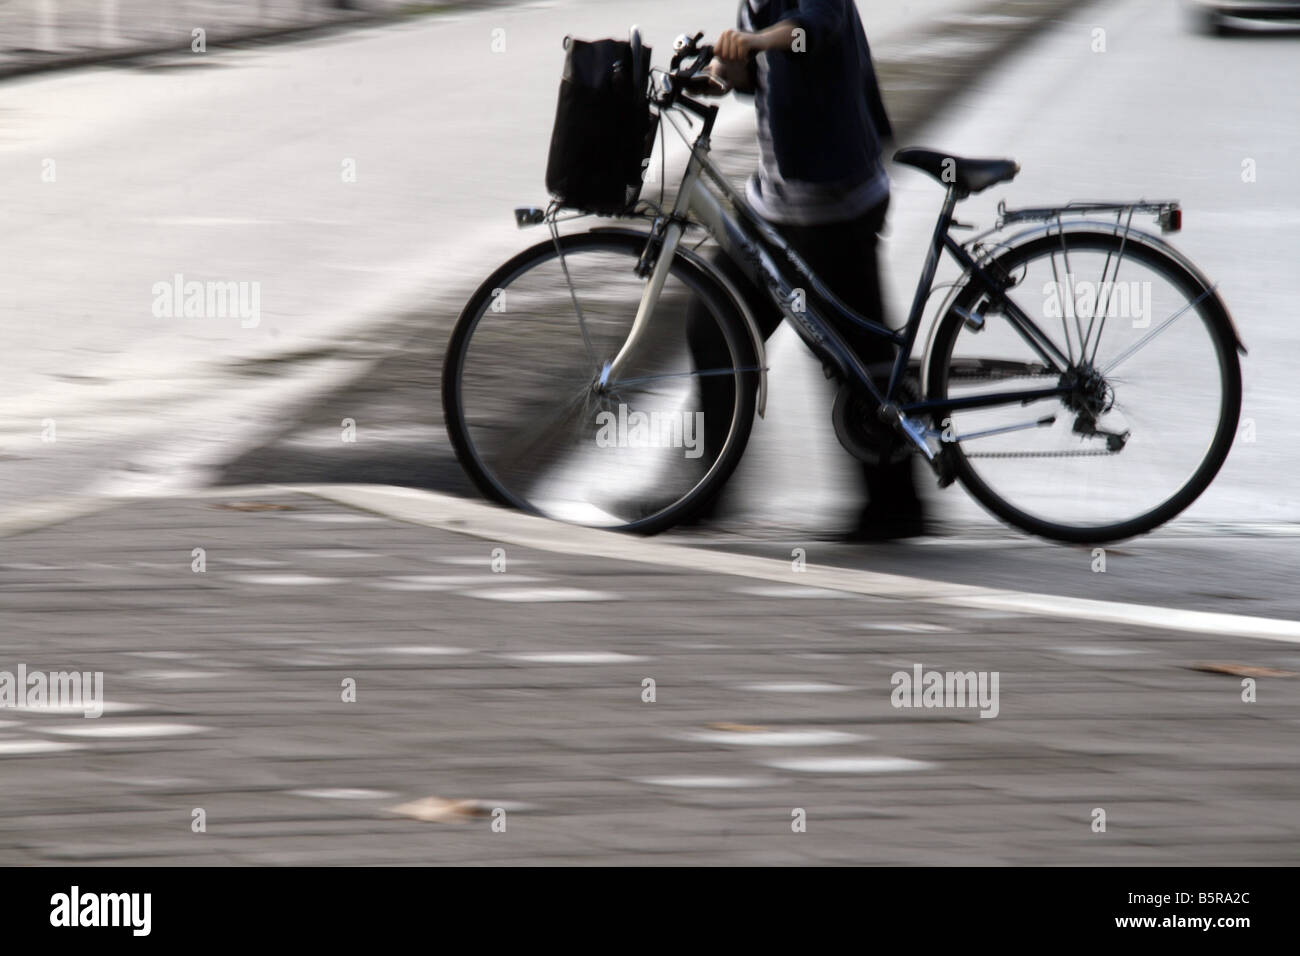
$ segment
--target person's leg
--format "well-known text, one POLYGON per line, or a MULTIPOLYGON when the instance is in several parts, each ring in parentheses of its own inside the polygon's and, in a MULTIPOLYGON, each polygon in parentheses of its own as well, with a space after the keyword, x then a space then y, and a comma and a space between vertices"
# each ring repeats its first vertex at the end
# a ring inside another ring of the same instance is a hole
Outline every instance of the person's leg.
MULTIPOLYGON (((878 231, 882 228, 888 204, 888 198, 863 216, 853 220, 822 225, 782 227, 782 233, 828 288, 851 308, 868 318, 883 322, 883 301, 877 256, 878 231)), ((859 356, 867 363, 888 362, 893 359, 893 347, 887 339, 874 335, 854 324, 837 322, 836 327, 859 356)))
MULTIPOLYGON (((878 233, 883 226, 888 199, 862 217, 844 223, 785 228, 787 239, 830 289, 851 308, 868 318, 884 322, 883 298, 878 259, 878 233)), ((902 537, 923 533, 924 525, 921 500, 916 492, 913 455, 900 462, 875 466, 864 464, 862 473, 868 500, 850 537, 860 539, 878 539, 902 537)), ((866 365, 891 363, 895 356, 892 343, 851 323, 835 323, 837 328, 866 365)))

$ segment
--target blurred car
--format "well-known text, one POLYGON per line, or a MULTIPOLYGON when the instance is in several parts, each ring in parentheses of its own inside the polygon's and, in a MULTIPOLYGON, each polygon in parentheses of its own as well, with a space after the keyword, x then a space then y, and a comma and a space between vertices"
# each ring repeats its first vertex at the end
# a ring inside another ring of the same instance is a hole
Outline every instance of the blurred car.
POLYGON ((1192 0, 1192 8, 1203 30, 1221 35, 1231 29, 1234 20, 1267 21, 1290 27, 1300 28, 1300 0, 1271 0, 1267 3, 1256 0, 1192 0))

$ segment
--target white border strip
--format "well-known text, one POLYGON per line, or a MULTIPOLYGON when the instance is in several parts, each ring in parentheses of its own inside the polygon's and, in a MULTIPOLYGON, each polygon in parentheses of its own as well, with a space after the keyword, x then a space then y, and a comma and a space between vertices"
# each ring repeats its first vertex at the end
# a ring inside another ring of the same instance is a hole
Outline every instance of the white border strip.
MULTIPOLYGON (((866 571, 808 564, 805 573, 795 575, 788 561, 704 549, 560 523, 461 498, 409 488, 357 485, 292 485, 263 489, 304 493, 406 522, 548 552, 573 554, 845 591, 874 597, 914 600, 949 606, 1004 610, 1025 614, 1300 644, 1300 621, 1190 610, 1014 591, 866 571)), ((250 489, 226 489, 227 494, 247 493, 250 489)))
MULTIPOLYGON (((1300 644, 1300 621, 1191 610, 1007 590, 814 564, 796 577, 786 560, 729 553, 559 523, 462 498, 415 489, 380 485, 262 485, 206 488, 156 498, 237 498, 292 493, 306 494, 401 521, 548 552, 590 556, 848 592, 872 597, 918 601, 947 606, 1000 610, 1031 615, 1300 644)), ((32 502, 0 515, 0 538, 23 533, 120 506, 132 499, 83 497, 32 502)))

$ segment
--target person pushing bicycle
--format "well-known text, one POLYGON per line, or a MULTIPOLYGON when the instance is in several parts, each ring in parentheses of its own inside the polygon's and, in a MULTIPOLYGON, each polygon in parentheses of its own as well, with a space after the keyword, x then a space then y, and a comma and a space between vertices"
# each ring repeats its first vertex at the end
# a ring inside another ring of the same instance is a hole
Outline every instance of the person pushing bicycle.
POLYGON ((443 409, 456 457, 482 494, 507 506, 576 524, 650 534, 688 522, 709 507, 734 471, 767 395, 763 341, 784 318, 840 386, 830 413, 838 440, 859 462, 900 462, 865 469, 869 499, 854 536, 865 539, 914 535, 925 529, 908 457, 924 460, 942 488, 957 482, 989 513, 1017 529, 1055 541, 1093 545, 1142 535, 1179 515, 1207 489, 1229 455, 1240 419, 1244 344, 1214 284, 1165 238, 1132 227, 1134 214, 1151 215, 1165 234, 1182 230, 1179 200, 1096 201, 1013 208, 1000 201, 994 227, 963 242, 953 235, 957 203, 1018 176, 1014 159, 964 157, 921 147, 898 150, 891 159, 933 178, 944 196, 903 328, 883 324, 876 248, 890 193, 880 149, 890 134, 862 24, 850 0, 749 0, 714 49, 699 33, 678 36, 669 69, 655 71, 636 27, 625 41, 566 39, 566 58, 547 166, 548 207, 515 208, 520 226, 547 223, 552 235, 515 255, 483 280, 462 309, 443 359, 443 409), (745 190, 734 187, 708 154, 719 109, 687 94, 723 93, 735 86, 758 95, 761 164, 745 190), (692 150, 671 206, 639 198, 657 130, 665 118, 692 150), (939 306, 921 355, 915 354, 942 256, 962 270, 939 306), (628 223, 561 233, 559 223, 587 215, 614 216, 628 223), (710 237, 716 245, 711 262, 697 251, 710 237))
MULTIPOLYGON (((742 0, 736 29, 725 30, 716 41, 706 94, 722 95, 733 90, 756 97, 760 164, 747 183, 746 197, 757 213, 774 225, 833 293, 862 315, 881 320, 883 308, 877 246, 889 203, 890 185, 882 160, 882 144, 893 136, 879 88, 864 27, 853 0, 742 0)), ((914 536, 924 531, 922 504, 915 487, 910 456, 894 464, 862 465, 868 499, 849 538, 864 540, 914 536)), ((837 327, 866 364, 892 361, 891 343, 852 326, 837 327)), ((752 285, 761 331, 769 337, 783 318, 752 285)))

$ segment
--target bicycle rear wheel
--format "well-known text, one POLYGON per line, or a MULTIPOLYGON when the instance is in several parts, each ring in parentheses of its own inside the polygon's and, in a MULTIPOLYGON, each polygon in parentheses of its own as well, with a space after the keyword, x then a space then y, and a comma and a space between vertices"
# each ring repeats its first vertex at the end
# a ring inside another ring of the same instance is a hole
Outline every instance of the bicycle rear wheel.
POLYGON ((482 284, 464 309, 452 337, 444 364, 443 402, 449 436, 462 466, 484 495, 512 507, 572 523, 644 533, 658 532, 688 517, 720 490, 743 453, 754 415, 758 374, 744 323, 718 282, 682 254, 676 256, 650 323, 613 380, 601 384, 602 371, 625 346, 647 282, 634 271, 648 238, 644 234, 589 232, 540 243, 507 262, 482 284))
POLYGON ((1242 390, 1236 336, 1222 302, 1203 280, 1156 245, 1140 237, 1082 230, 1038 238, 999 255, 991 271, 1005 274, 1013 285, 1005 292, 1069 360, 1066 375, 1053 371, 1002 315, 997 298, 971 285, 958 297, 936 330, 927 375, 927 395, 934 399, 1070 385, 1069 395, 1031 403, 954 411, 935 420, 947 433, 943 452, 958 479, 992 514, 1032 534, 1066 542, 1099 543, 1143 534, 1181 513, 1207 488, 1228 455, 1238 422, 1242 390))

